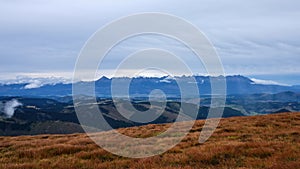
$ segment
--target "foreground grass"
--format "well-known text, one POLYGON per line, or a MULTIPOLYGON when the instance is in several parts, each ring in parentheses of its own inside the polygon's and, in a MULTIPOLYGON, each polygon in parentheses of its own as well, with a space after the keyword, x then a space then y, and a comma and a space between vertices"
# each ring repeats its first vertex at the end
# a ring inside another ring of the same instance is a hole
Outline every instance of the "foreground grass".
MULTIPOLYGON (((198 138, 203 125, 205 121, 197 121, 192 130, 182 142, 178 145, 164 154, 148 158, 140 159, 132 159, 120 157, 107 152, 100 148, 84 134, 60 135, 21 136, 17 137, 0 137, 0 168, 36 169, 51 168, 60 168, 64 169, 71 168, 117 168, 178 168, 261 168, 288 169, 295 168, 300 168, 300 113, 285 113, 281 114, 249 117, 238 117, 222 119, 219 126, 213 135, 205 144, 198 144, 198 138)), ((140 137, 149 137, 165 130, 170 124, 164 125, 150 125, 139 127, 120 129, 121 132, 131 136, 140 137)))

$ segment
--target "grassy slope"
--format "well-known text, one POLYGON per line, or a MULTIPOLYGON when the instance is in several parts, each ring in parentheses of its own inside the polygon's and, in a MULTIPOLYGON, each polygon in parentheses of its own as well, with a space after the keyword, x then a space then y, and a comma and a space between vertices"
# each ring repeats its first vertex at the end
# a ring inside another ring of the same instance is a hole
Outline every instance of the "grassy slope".
MULTIPOLYGON (((187 137, 178 145, 164 154, 150 158, 140 159, 131 159, 115 156, 103 150, 96 145, 84 134, 60 135, 18 136, 20 137, 0 137, 0 168, 18 168, 22 169, 31 168, 122 168, 276 168, 280 169, 289 168, 300 168, 300 113, 285 113, 281 114, 249 117, 238 117, 222 119, 221 124, 210 139, 206 143, 202 144, 197 143, 198 136, 205 121, 197 121, 193 129, 187 137)), ((158 132, 166 129, 168 125, 146 125, 148 126, 120 129, 120 132, 140 137, 146 137, 158 132)))

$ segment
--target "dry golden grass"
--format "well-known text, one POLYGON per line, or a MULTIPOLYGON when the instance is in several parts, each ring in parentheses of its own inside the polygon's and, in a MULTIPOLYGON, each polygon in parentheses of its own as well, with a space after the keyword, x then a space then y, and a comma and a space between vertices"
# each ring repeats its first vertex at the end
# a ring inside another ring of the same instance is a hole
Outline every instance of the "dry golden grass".
MULTIPOLYGON (((197 168, 205 168, 209 169, 214 168, 256 168, 295 169, 300 168, 300 113, 285 113, 281 114, 249 117, 238 117, 222 119, 219 126, 211 138, 203 144, 198 144, 198 138, 203 125, 205 121, 197 121, 190 133, 185 138, 182 142, 175 147, 164 154, 148 158, 140 159, 132 159, 120 157, 107 152, 100 148, 84 134, 58 135, 21 136, 17 137, 0 137, 0 168, 15 169, 30 169, 34 168, 38 169, 57 168, 65 169, 72 168, 81 168, 85 169, 94 168, 134 168, 138 169, 145 168, 182 168, 186 169, 197 168)), ((149 125, 141 127, 137 127, 121 129, 119 131, 128 135, 138 137, 149 137, 165 131, 169 124, 163 125, 149 125)))

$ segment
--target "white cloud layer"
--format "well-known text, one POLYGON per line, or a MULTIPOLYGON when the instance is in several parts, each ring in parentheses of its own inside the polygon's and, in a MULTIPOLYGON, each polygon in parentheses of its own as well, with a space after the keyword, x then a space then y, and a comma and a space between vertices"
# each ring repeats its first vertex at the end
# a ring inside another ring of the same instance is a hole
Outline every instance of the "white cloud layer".
POLYGON ((65 84, 73 82, 72 81, 72 79, 66 79, 68 78, 49 76, 51 77, 40 77, 22 76, 18 76, 14 79, 8 79, 0 81, 0 84, 28 84, 24 86, 24 89, 30 89, 37 88, 41 87, 45 85, 52 85, 56 84, 61 83, 65 84))

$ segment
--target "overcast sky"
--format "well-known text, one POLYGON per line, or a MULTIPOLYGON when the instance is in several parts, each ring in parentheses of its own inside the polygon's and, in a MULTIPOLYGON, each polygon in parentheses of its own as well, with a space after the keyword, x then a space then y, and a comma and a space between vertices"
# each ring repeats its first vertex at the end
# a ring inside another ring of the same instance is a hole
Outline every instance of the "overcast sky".
MULTIPOLYGON (((215 46, 224 66, 227 75, 240 74, 261 79, 272 80, 287 84, 300 84, 300 21, 300 0, 253 0, 249 1, 233 0, 188 0, 184 1, 166 0, 112 0, 102 1, 50 0, 46 1, 42 0, 0 0, 0 79, 13 79, 20 76, 39 77, 51 76, 71 78, 78 53, 90 36, 97 30, 111 21, 127 15, 142 12, 163 12, 181 17, 197 26, 215 46)), ((139 48, 158 46, 167 49, 176 48, 181 45, 166 39, 153 37, 136 38, 124 43, 108 55, 101 72, 102 74, 109 73, 110 69, 119 63, 123 55, 128 54, 139 48)))

